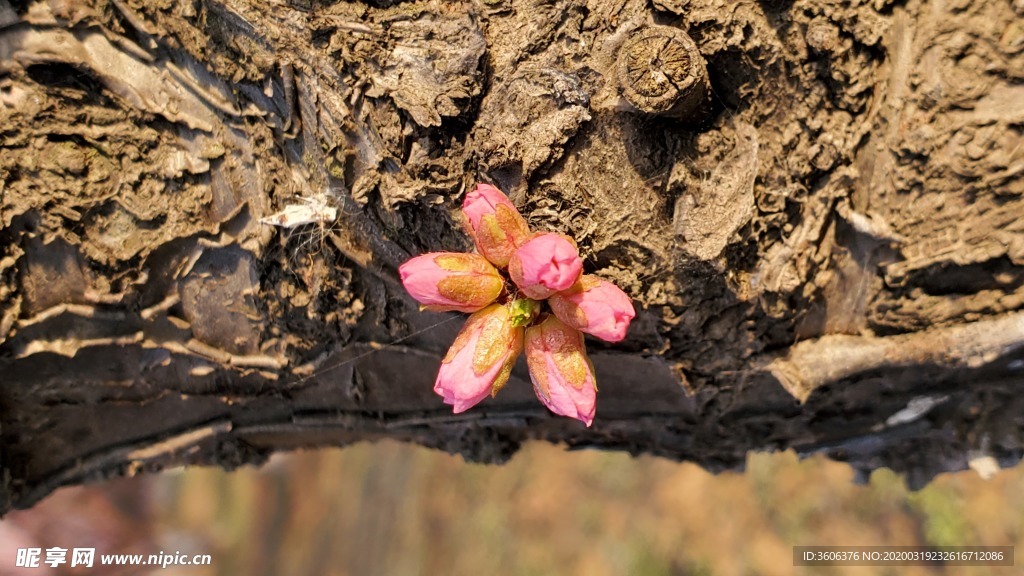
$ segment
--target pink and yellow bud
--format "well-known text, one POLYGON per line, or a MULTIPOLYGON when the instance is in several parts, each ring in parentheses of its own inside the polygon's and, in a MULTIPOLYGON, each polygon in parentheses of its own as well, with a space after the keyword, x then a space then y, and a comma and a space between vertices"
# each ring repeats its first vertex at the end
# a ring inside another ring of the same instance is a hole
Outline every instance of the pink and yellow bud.
POLYGON ((554 316, 550 316, 539 324, 526 329, 525 340, 525 351, 530 375, 537 396, 552 412, 581 420, 589 427, 594 419, 596 404, 596 380, 593 367, 585 351, 583 335, 554 316))
POLYGON ((582 263, 575 245, 567 237, 554 233, 540 233, 531 238, 514 252, 509 263, 509 275, 524 295, 532 299, 539 300, 545 299, 558 292, 570 288, 580 276, 582 269, 582 263))
POLYGON ((411 296, 429 310, 444 311, 476 312, 494 301, 504 289, 504 280, 498 272, 487 260, 477 254, 453 253, 429 253, 411 259, 400 266, 399 270, 402 283, 411 296))
POLYGON ((473 239, 478 249, 490 262, 499 267, 506 268, 515 249, 529 238, 529 229, 525 220, 504 193, 492 186, 485 184, 478 184, 476 188, 465 196, 462 211, 466 218, 467 230, 473 239))
POLYGON ((578 281, 569 289, 553 295, 549 298, 548 303, 554 313, 558 318, 571 327, 609 342, 619 342, 625 337, 631 321, 635 316, 635 311, 629 296, 612 283, 590 275, 582 275, 578 281))
POLYGON ((508 306, 493 304, 470 316, 443 360, 433 390, 443 397, 445 403, 453 406, 454 413, 460 413, 479 403, 488 395, 494 395, 506 384, 516 360, 523 348, 524 328, 515 326, 508 306))

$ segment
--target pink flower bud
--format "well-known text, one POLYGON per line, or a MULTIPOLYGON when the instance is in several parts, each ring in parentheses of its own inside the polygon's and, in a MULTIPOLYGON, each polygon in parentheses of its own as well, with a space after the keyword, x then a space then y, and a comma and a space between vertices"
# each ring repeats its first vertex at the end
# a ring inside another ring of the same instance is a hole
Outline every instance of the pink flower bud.
POLYGON ((529 236, 529 229, 527 223, 504 193, 492 186, 485 184, 478 184, 476 188, 467 194, 464 200, 462 211, 466 218, 467 228, 480 253, 496 266, 507 267, 512 254, 529 236))
POLYGON ((525 296, 536 300, 545 299, 557 292, 570 288, 580 276, 582 269, 582 263, 576 247, 568 238, 556 233, 542 233, 534 236, 515 251, 509 263, 509 275, 525 296))
POLYGON ((483 400, 488 394, 495 395, 507 382, 516 360, 523 347, 524 329, 513 325, 513 320, 508 307, 500 304, 493 304, 470 316, 443 360, 433 390, 444 398, 444 403, 452 405, 454 413, 461 413, 483 400))
POLYGON ((472 312, 478 311, 494 301, 500 294, 504 286, 504 280, 495 268, 481 256, 475 254, 455 253, 428 253, 411 259, 400 266, 399 270, 402 282, 409 294, 428 310, 472 312))
POLYGON ((635 317, 635 311, 629 296, 612 283, 590 275, 582 275, 579 280, 569 289, 551 296, 548 301, 553 312, 558 318, 571 327, 609 342, 620 342, 625 336, 631 320, 635 317))
POLYGON ((525 349, 530 375, 538 398, 554 413, 582 420, 589 428, 595 415, 596 383, 593 366, 586 354, 582 334, 559 320, 554 316, 549 316, 546 320, 525 330, 525 349))

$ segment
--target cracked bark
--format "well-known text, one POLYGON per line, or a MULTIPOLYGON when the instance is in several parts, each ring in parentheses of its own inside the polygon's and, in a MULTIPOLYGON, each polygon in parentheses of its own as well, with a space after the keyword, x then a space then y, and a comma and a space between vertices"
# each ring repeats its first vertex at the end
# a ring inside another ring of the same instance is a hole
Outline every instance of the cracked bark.
POLYGON ((1024 37, 1019 4, 973 1, 946 8, 913 1, 871 3, 605 0, 321 3, 266 5, 240 0, 183 2, 161 7, 139 2, 36 2, 14 7, 0 0, 0 511, 30 506, 57 487, 184 464, 239 465, 262 462, 273 451, 395 437, 490 463, 506 461, 523 442, 540 440, 692 460, 712 470, 741 468, 750 450, 792 449, 848 461, 862 476, 883 465, 904 473, 911 487, 980 459, 1014 466, 1024 454, 1024 89, 1024 37), (480 178, 502 186, 535 227, 560 231, 578 240, 587 271, 613 280, 634 297, 640 313, 627 340, 613 347, 590 343, 601 389, 593 428, 551 416, 536 402, 521 364, 498 398, 454 416, 431 391, 437 365, 460 325, 459 315, 419 313, 397 283, 396 265, 422 251, 468 249, 454 214, 465 190, 480 178), (616 77, 618 49, 638 34, 664 25, 690 35, 707 64, 713 103, 686 121, 642 114, 624 98, 616 77))

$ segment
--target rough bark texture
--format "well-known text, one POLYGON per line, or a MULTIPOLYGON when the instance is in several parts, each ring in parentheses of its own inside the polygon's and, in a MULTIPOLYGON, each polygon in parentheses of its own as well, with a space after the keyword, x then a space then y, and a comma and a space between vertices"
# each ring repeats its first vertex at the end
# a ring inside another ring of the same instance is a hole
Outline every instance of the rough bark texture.
POLYGON ((489 0, 408 2, 52 0, 13 6, 0 2, 0 511, 29 506, 58 486, 190 462, 232 467, 261 461, 274 450, 395 437, 462 454, 468 459, 501 463, 525 441, 539 439, 692 460, 714 470, 742 467, 747 451, 792 448, 848 461, 859 472, 890 466, 918 487, 941 471, 1015 465, 1024 451, 1024 5, 1020 0, 873 1, 593 0, 489 0), (613 348, 591 343, 601 391, 593 428, 551 416, 535 401, 521 365, 502 394, 466 414, 452 415, 431 389, 438 362, 460 325, 457 315, 419 313, 396 280, 396 265, 421 251, 469 249, 454 212, 467 188, 480 179, 502 186, 535 227, 561 231, 577 239, 588 271, 613 280, 634 298, 640 313, 627 340, 613 348), (681 88, 686 66, 705 64, 711 95, 698 106, 647 105, 623 97, 623 85, 681 88), (664 75, 619 58, 625 43, 665 57, 664 75), (691 62, 685 37, 674 47, 636 38, 665 36, 665 26, 689 35, 705 62, 691 62))

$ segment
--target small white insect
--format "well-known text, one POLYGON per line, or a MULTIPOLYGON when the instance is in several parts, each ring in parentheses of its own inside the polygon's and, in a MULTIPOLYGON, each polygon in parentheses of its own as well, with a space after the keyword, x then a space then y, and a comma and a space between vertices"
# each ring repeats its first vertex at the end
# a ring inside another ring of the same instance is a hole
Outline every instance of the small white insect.
POLYGON ((311 198, 301 197, 297 199, 302 203, 286 205, 283 210, 259 220, 263 224, 272 225, 290 229, 299 226, 316 223, 320 224, 334 222, 338 216, 338 210, 328 202, 328 196, 324 193, 311 198))

